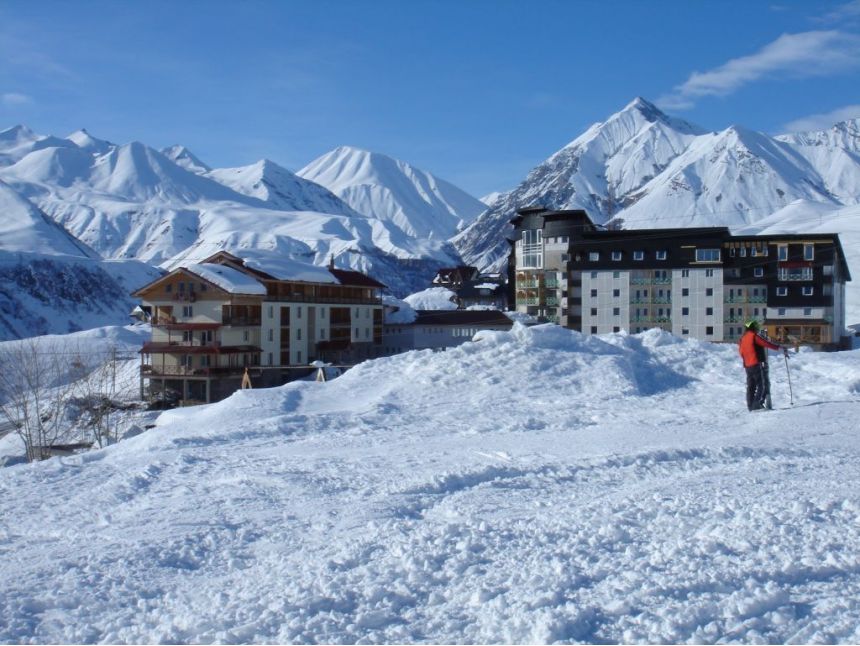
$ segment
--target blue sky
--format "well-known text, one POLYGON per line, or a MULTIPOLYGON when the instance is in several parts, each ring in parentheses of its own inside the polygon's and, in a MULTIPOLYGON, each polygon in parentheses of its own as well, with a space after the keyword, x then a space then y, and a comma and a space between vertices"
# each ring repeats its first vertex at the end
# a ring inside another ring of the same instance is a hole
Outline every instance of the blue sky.
POLYGON ((598 121, 602 121, 640 95, 671 113, 714 131, 735 124, 773 134, 788 130, 824 128, 841 119, 860 116, 860 0, 845 1, 541 0, 292 1, 174 2, 52 2, 0 0, 0 130, 21 122, 41 133, 63 136, 83 126, 95 136, 120 143, 137 139, 157 148, 181 142, 212 166, 241 166, 266 156, 294 171, 338 145, 351 145, 391 155, 445 178, 475 195, 513 188, 536 165, 598 121))

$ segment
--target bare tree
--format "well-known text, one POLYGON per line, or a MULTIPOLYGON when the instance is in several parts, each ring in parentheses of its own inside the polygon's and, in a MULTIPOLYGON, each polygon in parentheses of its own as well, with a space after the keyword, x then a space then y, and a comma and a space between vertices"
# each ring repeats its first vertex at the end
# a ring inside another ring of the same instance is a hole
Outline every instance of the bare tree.
POLYGON ((0 349, 0 418, 15 429, 25 445, 28 461, 43 459, 50 456, 50 449, 61 440, 68 430, 66 415, 68 403, 76 380, 83 376, 81 366, 74 362, 65 348, 55 343, 30 338, 25 340, 4 343, 0 349))

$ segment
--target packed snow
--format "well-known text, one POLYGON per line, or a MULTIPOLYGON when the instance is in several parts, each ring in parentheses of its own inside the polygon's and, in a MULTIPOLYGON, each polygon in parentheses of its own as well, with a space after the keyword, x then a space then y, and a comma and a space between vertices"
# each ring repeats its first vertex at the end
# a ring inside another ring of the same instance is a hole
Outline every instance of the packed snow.
POLYGON ((772 357, 774 411, 746 413, 743 373, 735 346, 682 340, 656 330, 633 336, 586 337, 555 326, 516 326, 510 332, 480 333, 473 342, 442 352, 418 351, 363 363, 328 383, 296 382, 276 389, 240 391, 218 404, 165 412, 151 430, 103 450, 0 470, 0 551, 0 642, 530 643, 534 642, 857 643, 860 638, 860 444, 856 429, 860 383, 859 352, 791 354, 791 391, 782 357, 772 357))

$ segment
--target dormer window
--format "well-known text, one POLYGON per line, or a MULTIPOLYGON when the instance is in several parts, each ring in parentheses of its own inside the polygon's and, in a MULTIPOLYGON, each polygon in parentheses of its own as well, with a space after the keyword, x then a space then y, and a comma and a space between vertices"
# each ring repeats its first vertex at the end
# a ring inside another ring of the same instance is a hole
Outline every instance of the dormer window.
POLYGON ((613 261, 621 261, 622 257, 622 252, 620 251, 613 251, 611 255, 613 261))
POLYGON ((638 250, 640 251, 634 251, 633 253, 633 257, 634 261, 640 261, 644 260, 644 251, 638 250))
POLYGON ((803 254, 804 260, 809 261, 814 260, 814 244, 803 244, 803 254))

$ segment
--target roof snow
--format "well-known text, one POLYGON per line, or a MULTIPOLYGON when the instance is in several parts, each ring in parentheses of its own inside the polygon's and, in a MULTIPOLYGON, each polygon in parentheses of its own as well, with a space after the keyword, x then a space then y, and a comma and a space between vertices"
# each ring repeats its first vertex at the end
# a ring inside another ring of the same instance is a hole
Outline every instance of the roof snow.
POLYGON ((188 271, 216 285, 227 292, 233 294, 266 295, 267 291, 264 285, 254 278, 247 274, 228 266, 216 264, 205 263, 201 264, 191 264, 183 267, 188 271))

